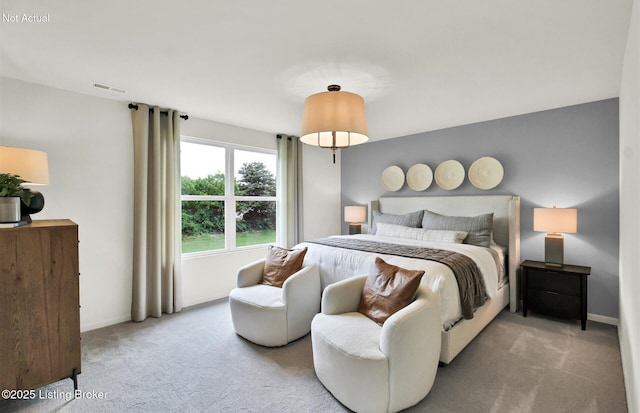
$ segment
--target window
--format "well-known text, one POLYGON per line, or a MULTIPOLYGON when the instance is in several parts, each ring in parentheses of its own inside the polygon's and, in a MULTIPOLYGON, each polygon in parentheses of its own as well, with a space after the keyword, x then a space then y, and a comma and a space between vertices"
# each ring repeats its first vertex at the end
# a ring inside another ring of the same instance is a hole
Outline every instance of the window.
POLYGON ((182 137, 181 148, 182 253, 191 253, 233 249, 275 242, 276 238, 276 183, 275 179, 276 159, 276 152, 272 151, 182 137))

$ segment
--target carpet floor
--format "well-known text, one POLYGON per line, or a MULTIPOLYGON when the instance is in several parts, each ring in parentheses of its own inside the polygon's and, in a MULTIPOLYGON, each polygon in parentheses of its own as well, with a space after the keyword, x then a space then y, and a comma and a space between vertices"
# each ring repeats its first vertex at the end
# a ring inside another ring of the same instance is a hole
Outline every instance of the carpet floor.
MULTIPOLYGON (((227 299, 188 308, 179 313, 139 323, 127 322, 82 334, 82 373, 78 379, 82 398, 67 400, 73 389, 71 380, 64 380, 36 390, 35 400, 0 400, 0 412, 315 412, 348 412, 314 376, 310 335, 280 348, 263 348, 241 338, 233 332, 227 299)), ((503 311, 449 366, 439 368, 433 388, 427 398, 405 412, 608 412, 626 412, 627 408, 616 327, 589 321, 586 331, 581 331, 578 322, 549 319, 532 314, 525 319, 522 314, 503 311)))

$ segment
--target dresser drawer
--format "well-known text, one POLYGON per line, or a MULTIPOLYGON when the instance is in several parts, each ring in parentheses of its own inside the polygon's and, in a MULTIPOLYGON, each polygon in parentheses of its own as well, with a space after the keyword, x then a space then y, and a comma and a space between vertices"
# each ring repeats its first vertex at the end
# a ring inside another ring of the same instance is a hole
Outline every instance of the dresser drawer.
POLYGON ((580 283, 581 277, 548 270, 527 269, 528 281, 528 288, 531 289, 547 291, 577 296, 580 296, 581 292, 580 283))
POLYGON ((529 306, 532 311, 559 317, 572 318, 581 318, 580 296, 569 296, 547 291, 530 289, 528 292, 529 306))

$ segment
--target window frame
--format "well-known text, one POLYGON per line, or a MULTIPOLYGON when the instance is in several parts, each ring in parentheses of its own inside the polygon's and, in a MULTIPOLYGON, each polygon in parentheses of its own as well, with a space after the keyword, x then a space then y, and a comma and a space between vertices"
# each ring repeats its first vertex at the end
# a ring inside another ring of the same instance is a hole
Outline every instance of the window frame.
MULTIPOLYGON (((182 201, 219 201, 223 202, 225 214, 225 247, 220 249, 192 252, 185 253, 181 252, 182 257, 186 258, 221 254, 230 252, 263 248, 271 243, 254 244, 240 247, 236 246, 236 202, 245 201, 272 201, 278 203, 278 193, 274 196, 239 196, 235 195, 235 177, 234 158, 235 150, 239 150, 274 155, 277 163, 277 150, 249 146, 182 135, 179 142, 206 145, 225 149, 225 166, 224 170, 225 182, 225 195, 182 195, 180 190, 180 207, 182 211, 182 201)), ((181 251, 182 249, 182 229, 181 227, 180 237, 181 251)), ((276 214, 276 216, 276 233, 279 225, 276 214)))

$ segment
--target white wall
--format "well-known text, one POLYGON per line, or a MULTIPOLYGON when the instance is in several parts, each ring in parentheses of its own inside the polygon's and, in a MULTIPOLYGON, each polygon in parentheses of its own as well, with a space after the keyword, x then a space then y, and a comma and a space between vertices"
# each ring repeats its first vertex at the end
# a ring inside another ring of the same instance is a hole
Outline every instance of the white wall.
MULTIPOLYGON (((48 153, 51 184, 40 189, 45 197, 46 207, 34 219, 69 218, 79 224, 80 246, 80 273, 81 330, 85 331, 120 322, 130 320, 132 273, 133 152, 130 111, 126 103, 79 94, 6 78, 0 78, 0 144, 42 150, 48 153)), ((329 151, 305 147, 303 155, 305 163, 304 176, 305 239, 339 233, 340 209, 340 167, 331 163, 329 151)), ((239 251, 183 259, 183 301, 186 306, 225 297, 235 285, 235 275, 239 267, 265 256, 266 246, 239 251)), ((182 124, 182 134, 190 136, 270 149, 276 149, 276 139, 274 135, 210 121, 192 118, 182 124)))
POLYGON ((310 239, 324 237, 341 233, 341 166, 340 149, 336 155, 336 163, 332 164, 331 150, 303 145, 303 171, 304 239, 310 239))
POLYGON ((640 232, 640 63, 640 0, 634 0, 629 32, 625 53, 620 93, 620 269, 619 273, 620 299, 620 312, 619 336, 627 397, 628 410, 632 413, 640 411, 640 299, 640 278, 638 274, 640 267, 640 250, 638 239, 640 232))
POLYGON ((0 144, 42 150, 48 153, 50 177, 50 185, 38 188, 45 196, 45 208, 34 219, 70 218, 79 225, 81 329, 87 330, 130 319, 132 255, 132 175, 133 167, 130 112, 126 104, 4 78, 0 78, 0 144))

